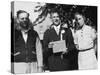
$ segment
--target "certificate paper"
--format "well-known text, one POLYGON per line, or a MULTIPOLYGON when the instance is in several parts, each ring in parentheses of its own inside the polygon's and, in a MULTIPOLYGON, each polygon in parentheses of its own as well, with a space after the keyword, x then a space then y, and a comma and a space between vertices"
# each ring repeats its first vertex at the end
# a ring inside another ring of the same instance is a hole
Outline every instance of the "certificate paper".
POLYGON ((53 42, 54 46, 53 44, 53 53, 63 52, 64 51, 65 52, 66 51, 66 47, 65 40, 60 40, 62 41, 57 41, 53 42))

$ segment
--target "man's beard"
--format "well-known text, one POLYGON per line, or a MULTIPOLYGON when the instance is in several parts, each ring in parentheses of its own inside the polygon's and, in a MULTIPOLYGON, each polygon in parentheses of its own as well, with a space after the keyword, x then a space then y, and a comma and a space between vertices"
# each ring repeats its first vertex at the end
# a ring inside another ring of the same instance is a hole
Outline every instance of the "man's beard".
POLYGON ((27 21, 23 21, 25 22, 20 22, 20 24, 21 28, 27 30, 29 27, 29 22, 27 21))

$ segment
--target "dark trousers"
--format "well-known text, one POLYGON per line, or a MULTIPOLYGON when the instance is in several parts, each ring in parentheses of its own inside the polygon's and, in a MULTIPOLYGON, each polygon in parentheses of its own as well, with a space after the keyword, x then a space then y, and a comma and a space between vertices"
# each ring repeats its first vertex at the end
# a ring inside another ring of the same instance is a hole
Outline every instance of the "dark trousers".
POLYGON ((75 59, 74 61, 72 57, 72 59, 64 57, 63 60, 60 55, 56 56, 58 55, 52 55, 48 58, 48 62, 49 70, 52 71, 62 71, 73 70, 77 70, 78 68, 77 58, 76 60, 74 56, 74 60, 75 59))

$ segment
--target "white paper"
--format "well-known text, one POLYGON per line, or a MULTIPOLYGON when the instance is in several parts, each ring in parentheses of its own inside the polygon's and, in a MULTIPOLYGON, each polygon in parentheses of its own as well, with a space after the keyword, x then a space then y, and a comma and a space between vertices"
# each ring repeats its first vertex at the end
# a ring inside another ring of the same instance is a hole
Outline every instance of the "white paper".
POLYGON ((66 47, 65 40, 60 40, 62 41, 57 41, 53 42, 53 53, 62 52, 66 52, 66 47))

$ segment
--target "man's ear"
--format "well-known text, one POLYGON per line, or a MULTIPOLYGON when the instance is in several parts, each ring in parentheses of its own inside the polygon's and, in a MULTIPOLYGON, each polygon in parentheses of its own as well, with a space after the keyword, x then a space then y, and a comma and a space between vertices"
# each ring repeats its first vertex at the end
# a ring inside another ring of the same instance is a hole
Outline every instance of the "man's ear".
POLYGON ((50 19, 52 19, 52 16, 50 16, 50 19))
POLYGON ((30 15, 29 12, 28 14, 27 12, 29 18, 30 15))
POLYGON ((16 22, 19 23, 20 23, 19 19, 17 17, 16 22))

